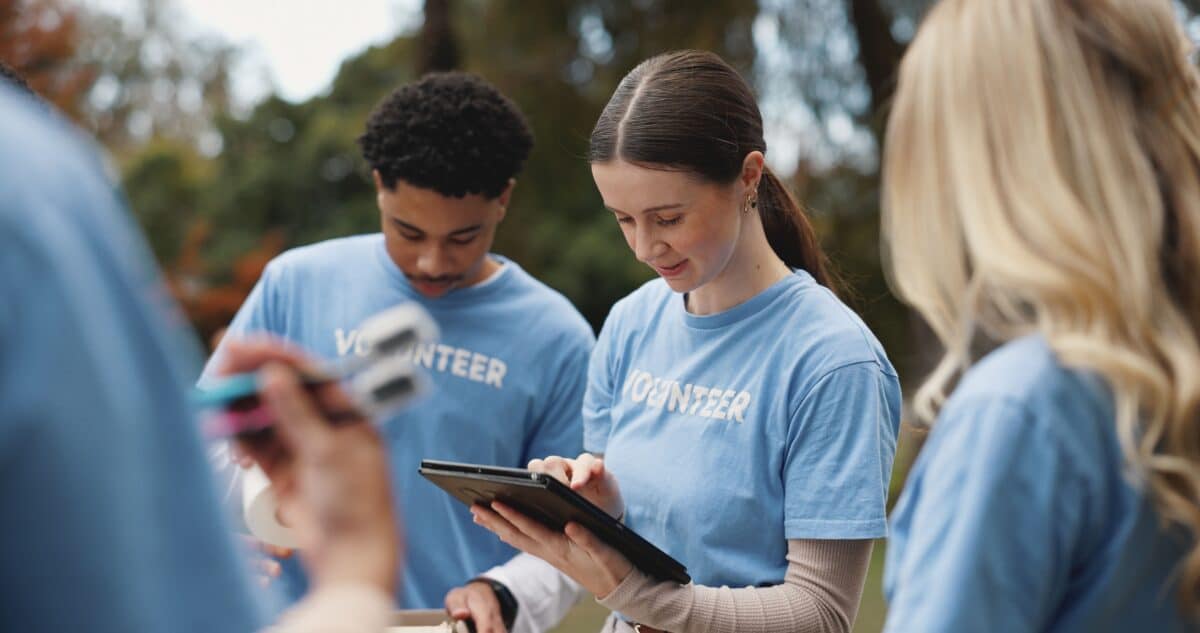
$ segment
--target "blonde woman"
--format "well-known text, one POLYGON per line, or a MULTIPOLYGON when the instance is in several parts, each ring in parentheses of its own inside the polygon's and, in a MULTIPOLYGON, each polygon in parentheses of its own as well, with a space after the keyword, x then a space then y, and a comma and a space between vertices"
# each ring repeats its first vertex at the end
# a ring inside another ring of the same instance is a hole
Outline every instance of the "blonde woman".
POLYGON ((938 420, 895 511, 885 584, 891 603, 887 631, 934 633, 944 631, 1064 632, 1196 630, 1200 579, 1200 343, 1200 114, 1193 72, 1169 0, 945 0, 932 10, 904 60, 885 150, 885 226, 895 289, 927 319, 947 349, 943 361, 916 397, 917 410, 938 420))

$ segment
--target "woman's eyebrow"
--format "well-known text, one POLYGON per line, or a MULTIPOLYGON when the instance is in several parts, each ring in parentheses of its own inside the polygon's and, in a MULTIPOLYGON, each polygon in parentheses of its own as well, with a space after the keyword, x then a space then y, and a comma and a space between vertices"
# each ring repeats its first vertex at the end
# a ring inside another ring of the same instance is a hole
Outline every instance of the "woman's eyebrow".
MULTIPOLYGON (((669 204, 665 204, 648 207, 642 210, 641 213, 643 214, 677 208, 684 206, 683 203, 671 203, 669 204)), ((605 204, 605 208, 614 213, 624 213, 628 215, 628 213, 614 208, 605 204)))

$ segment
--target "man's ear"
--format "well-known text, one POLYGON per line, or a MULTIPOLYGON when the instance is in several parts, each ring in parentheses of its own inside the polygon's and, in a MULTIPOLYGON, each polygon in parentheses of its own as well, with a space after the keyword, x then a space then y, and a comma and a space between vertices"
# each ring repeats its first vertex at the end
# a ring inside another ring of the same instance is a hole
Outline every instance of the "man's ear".
POLYGON ((506 187, 505 188, 496 199, 501 209, 501 218, 502 220, 510 203, 512 194, 516 184, 516 180, 510 178, 506 187))
POLYGON ((387 188, 384 186, 380 172, 376 169, 373 169, 372 172, 373 180, 378 194, 387 188))

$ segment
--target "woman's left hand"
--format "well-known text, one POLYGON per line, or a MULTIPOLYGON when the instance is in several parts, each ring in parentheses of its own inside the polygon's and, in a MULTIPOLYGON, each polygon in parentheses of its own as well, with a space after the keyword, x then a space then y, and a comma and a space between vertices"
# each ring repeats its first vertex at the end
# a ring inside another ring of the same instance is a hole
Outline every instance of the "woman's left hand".
POLYGON ((633 564, 620 553, 600 540, 586 528, 574 522, 568 523, 562 532, 555 532, 536 521, 499 502, 493 502, 490 509, 480 505, 474 505, 471 509, 475 522, 495 533, 500 539, 516 548, 545 560, 574 580, 598 598, 603 598, 612 592, 633 570, 633 564))

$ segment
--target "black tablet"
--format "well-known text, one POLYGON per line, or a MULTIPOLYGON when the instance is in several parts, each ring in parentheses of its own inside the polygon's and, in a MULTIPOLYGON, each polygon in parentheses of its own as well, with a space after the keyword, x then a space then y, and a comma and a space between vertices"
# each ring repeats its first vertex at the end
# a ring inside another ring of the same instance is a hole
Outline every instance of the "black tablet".
POLYGON ((587 528, 608 545, 619 551, 643 572, 655 578, 687 584, 691 579, 683 565, 562 483, 548 475, 520 469, 427 460, 422 460, 419 473, 468 506, 476 504, 485 506, 497 500, 559 532, 569 522, 575 522, 587 528))

